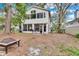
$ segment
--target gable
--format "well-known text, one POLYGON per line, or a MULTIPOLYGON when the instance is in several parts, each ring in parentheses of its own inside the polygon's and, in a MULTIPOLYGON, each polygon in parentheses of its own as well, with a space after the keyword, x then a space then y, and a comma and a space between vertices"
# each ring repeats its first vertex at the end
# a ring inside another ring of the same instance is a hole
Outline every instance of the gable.
POLYGON ((45 12, 46 13, 50 13, 46 10, 45 10, 37 8, 33 8, 29 9, 26 13, 27 14, 31 14, 31 11, 35 10, 37 14, 38 13, 45 12))

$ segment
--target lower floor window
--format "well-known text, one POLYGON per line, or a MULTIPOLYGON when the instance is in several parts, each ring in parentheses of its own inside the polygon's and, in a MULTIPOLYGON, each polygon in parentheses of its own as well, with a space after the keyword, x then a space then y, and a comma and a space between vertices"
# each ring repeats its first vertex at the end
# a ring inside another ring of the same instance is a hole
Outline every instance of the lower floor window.
POLYGON ((32 31, 32 24, 28 24, 28 31, 32 31))
POLYGON ((27 31, 27 24, 23 24, 23 31, 27 31))
POLYGON ((32 24, 23 24, 23 31, 32 31, 32 24))
MULTIPOLYGON (((46 32, 46 24, 34 24, 34 31, 42 31, 46 32), (43 25, 43 29, 42 27, 43 25)), ((23 24, 23 31, 33 31, 32 26, 32 24, 23 24)))
POLYGON ((34 27, 35 27, 35 31, 39 31, 39 24, 35 24, 34 27))

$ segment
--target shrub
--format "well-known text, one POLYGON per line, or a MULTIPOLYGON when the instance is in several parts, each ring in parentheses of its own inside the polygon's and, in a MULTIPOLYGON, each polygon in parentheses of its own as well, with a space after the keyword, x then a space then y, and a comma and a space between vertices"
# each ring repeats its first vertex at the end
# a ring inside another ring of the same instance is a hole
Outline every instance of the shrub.
POLYGON ((75 37, 78 38, 79 38, 79 34, 76 34, 75 37))

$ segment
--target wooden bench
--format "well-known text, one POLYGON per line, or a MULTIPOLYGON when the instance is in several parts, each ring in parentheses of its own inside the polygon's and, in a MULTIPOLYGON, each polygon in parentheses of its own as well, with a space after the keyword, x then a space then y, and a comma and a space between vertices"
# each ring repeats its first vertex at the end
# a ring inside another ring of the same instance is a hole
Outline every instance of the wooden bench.
POLYGON ((7 55, 8 47, 13 45, 16 44, 17 44, 19 48, 20 44, 20 40, 16 40, 12 38, 5 38, 7 39, 2 39, 4 40, 0 41, 0 45, 1 47, 5 47, 5 52, 7 55))

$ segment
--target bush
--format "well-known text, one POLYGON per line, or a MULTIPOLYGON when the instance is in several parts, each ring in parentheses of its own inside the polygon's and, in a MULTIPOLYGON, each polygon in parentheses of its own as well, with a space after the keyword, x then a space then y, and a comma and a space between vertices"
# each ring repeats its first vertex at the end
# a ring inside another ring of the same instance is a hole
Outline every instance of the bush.
POLYGON ((76 34, 75 37, 78 38, 79 38, 79 34, 76 34))

